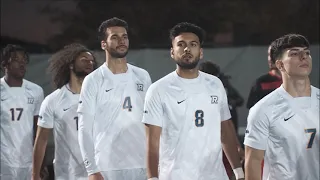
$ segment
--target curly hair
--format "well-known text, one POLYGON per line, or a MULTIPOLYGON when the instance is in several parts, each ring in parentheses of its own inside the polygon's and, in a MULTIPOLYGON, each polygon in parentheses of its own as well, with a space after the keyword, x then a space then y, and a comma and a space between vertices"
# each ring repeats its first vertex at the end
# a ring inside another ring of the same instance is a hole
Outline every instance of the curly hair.
POLYGON ((182 33, 193 33, 198 36, 200 43, 200 45, 202 45, 204 41, 205 37, 205 31, 200 27, 194 24, 193 24, 186 22, 181 22, 174 26, 170 31, 170 39, 171 41, 176 37, 180 35, 182 33))
POLYGON ((74 63, 77 58, 81 53, 86 52, 90 52, 92 55, 94 59, 94 70, 96 67, 97 63, 95 58, 90 50, 83 45, 81 44, 75 43, 66 46, 62 49, 51 56, 49 60, 49 64, 48 71, 52 76, 52 83, 55 89, 59 89, 60 88, 69 82, 70 74, 70 70, 69 66, 74 63))
POLYGON ((273 63, 282 56, 284 51, 289 48, 296 47, 305 47, 309 48, 310 45, 307 39, 307 38, 302 35, 298 34, 287 34, 273 41, 270 46, 271 47, 270 52, 271 60, 273 63))
POLYGON ((2 49, 1 57, 0 62, 2 72, 3 71, 5 66, 7 66, 11 57, 12 53, 19 52, 23 52, 24 55, 27 62, 28 64, 29 60, 29 55, 25 48, 24 48, 21 46, 12 44, 8 44, 7 46, 2 49))

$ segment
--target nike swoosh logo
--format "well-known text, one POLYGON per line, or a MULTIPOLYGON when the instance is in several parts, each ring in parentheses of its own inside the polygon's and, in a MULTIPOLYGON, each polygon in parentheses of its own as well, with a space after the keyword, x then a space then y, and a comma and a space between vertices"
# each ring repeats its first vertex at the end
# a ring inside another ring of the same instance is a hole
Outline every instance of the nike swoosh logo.
POLYGON ((107 90, 105 91, 108 92, 114 88, 112 88, 107 90))
POLYGON ((70 107, 68 108, 63 109, 63 111, 68 111, 66 110, 70 109, 70 107))
POLYGON ((179 104, 185 101, 186 100, 181 100, 183 101, 177 101, 178 105, 179 104))
POLYGON ((292 115, 292 116, 288 118, 284 118, 284 121, 287 121, 293 117, 295 115, 292 115))

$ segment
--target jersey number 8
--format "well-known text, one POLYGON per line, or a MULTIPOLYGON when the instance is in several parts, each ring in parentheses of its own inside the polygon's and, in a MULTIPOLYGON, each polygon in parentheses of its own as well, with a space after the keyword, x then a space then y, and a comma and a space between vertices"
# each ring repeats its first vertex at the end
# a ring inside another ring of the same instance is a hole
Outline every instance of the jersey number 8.
POLYGON ((195 113, 195 125, 196 127, 200 127, 204 126, 204 118, 203 120, 204 116, 204 112, 201 110, 196 110, 195 113))

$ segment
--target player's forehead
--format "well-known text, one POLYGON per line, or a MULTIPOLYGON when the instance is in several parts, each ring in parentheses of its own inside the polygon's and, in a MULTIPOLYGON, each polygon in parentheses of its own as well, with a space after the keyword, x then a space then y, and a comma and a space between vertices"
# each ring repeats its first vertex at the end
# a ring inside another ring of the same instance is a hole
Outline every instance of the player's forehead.
POLYGON ((80 59, 85 59, 83 58, 88 59, 93 59, 93 55, 89 52, 81 52, 77 58, 80 59))
POLYGON ((22 59, 26 57, 26 55, 24 51, 13 51, 15 52, 11 52, 10 56, 11 58, 15 58, 22 59))
POLYGON ((106 34, 110 36, 114 35, 118 35, 122 36, 123 35, 127 35, 127 32, 125 28, 124 27, 116 26, 112 26, 114 27, 110 27, 106 28, 106 34))
POLYGON ((182 33, 177 36, 173 39, 173 43, 175 44, 180 43, 187 43, 194 42, 199 44, 200 42, 200 41, 197 35, 193 33, 189 32, 185 32, 183 33, 182 33))
POLYGON ((292 52, 297 52, 306 51, 310 51, 308 47, 293 47, 285 49, 285 52, 289 53, 292 52))

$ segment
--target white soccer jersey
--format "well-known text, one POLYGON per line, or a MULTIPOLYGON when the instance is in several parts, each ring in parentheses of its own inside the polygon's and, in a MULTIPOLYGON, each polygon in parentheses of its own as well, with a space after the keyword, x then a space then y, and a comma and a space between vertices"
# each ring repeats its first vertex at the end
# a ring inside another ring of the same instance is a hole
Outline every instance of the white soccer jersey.
POLYGON ((87 151, 87 141, 81 142, 81 138, 79 139, 87 169, 89 174, 92 173, 90 169, 91 164, 95 164, 100 171, 104 171, 128 169, 139 168, 145 168, 145 150, 146 146, 145 141, 145 131, 144 126, 141 122, 143 111, 144 99, 146 91, 151 83, 151 79, 147 71, 129 64, 127 72, 120 74, 113 74, 105 64, 90 74, 84 79, 79 102, 78 113, 90 114, 92 118, 82 120, 79 117, 79 137, 81 136, 82 130, 91 137, 94 145, 94 153, 87 151), (87 157, 92 155, 96 157, 87 157))
POLYGON ((70 91, 67 84, 60 89, 55 90, 55 91, 46 97, 41 106, 39 116, 38 126, 46 128, 53 128, 54 139, 55 145, 55 163, 54 161, 55 177, 56 179, 60 179, 77 180, 81 178, 88 179, 88 175, 84 166, 82 158, 78 141, 78 119, 76 110, 77 110, 79 99, 79 94, 75 94, 70 91))
POLYGON ((39 112, 40 106, 43 100, 43 91, 41 87, 27 80, 23 80, 23 83, 21 87, 9 87, 3 78, 1 78, 1 88, 0 92, 1 96, 1 131, 1 166, 16 168, 20 168, 31 167, 32 163, 33 141, 33 134, 34 116, 37 116, 39 112))
POLYGON ((256 105, 251 108, 248 117, 248 122, 244 144, 256 149, 265 150, 263 180, 318 180, 319 178, 319 95, 319 88, 311 87, 311 97, 302 97, 294 98, 287 93, 282 86, 281 86, 258 102, 256 105))
POLYGON ((217 78, 211 75, 201 72, 197 78, 193 79, 184 79, 178 76, 176 72, 172 72, 158 81, 151 85, 147 93, 144 110, 143 123, 162 127, 160 142, 160 151, 159 164, 160 168, 159 179, 170 180, 175 180, 179 179, 188 180, 224 180, 228 179, 222 159, 221 130, 221 122, 230 119, 230 112, 228 106, 227 97, 221 81, 217 78))

